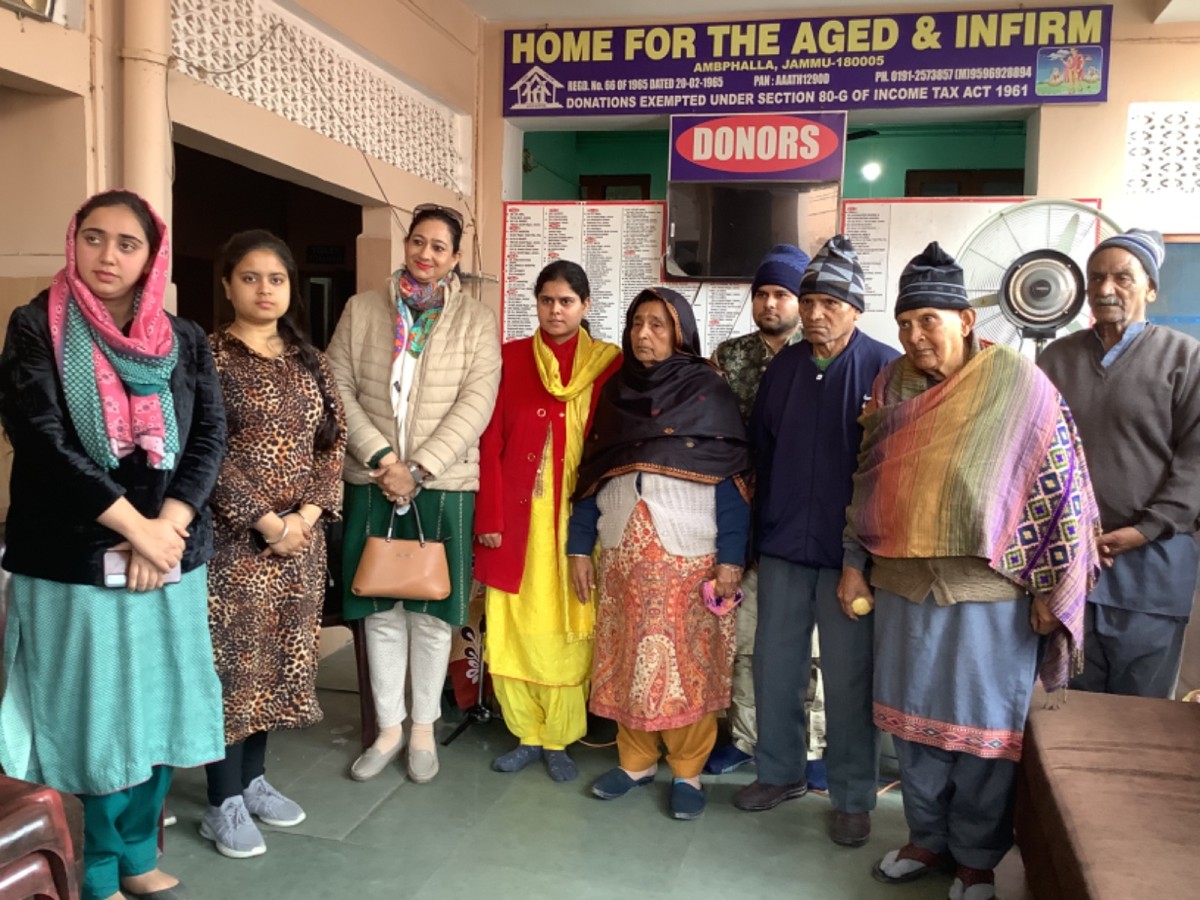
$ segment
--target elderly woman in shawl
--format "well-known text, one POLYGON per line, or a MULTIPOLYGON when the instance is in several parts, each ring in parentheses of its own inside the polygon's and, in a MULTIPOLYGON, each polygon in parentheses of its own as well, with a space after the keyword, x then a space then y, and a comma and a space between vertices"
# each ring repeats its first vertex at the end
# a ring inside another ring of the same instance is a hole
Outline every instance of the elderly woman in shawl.
POLYGON ((838 597, 850 616, 857 600, 876 600, 874 721, 895 737, 911 841, 876 864, 874 877, 886 883, 907 882, 937 868, 947 853, 958 863, 950 900, 986 900, 995 896, 993 870, 1012 845, 1012 814, 1023 727, 1037 674, 1049 691, 1061 690, 1080 665, 1084 600, 1097 572, 1096 508, 1079 438, 1069 411, 1051 384, 1030 361, 1008 348, 978 342, 960 267, 934 242, 904 270, 895 311, 905 355, 880 372, 861 418, 864 434, 846 533, 846 559, 838 597), (1039 635, 1049 635, 1039 668, 1039 635))
POLYGON ((619 766, 602 775, 593 786, 593 795, 611 800, 653 780, 663 742, 673 777, 669 808, 676 819, 695 819, 706 805, 698 777, 716 740, 716 713, 730 704, 735 618, 729 612, 737 595, 746 555, 750 516, 744 477, 752 462, 736 398, 715 368, 701 356, 696 324, 689 303, 674 291, 658 288, 641 291, 627 310, 621 370, 604 385, 584 448, 568 542, 574 588, 582 600, 599 584, 590 711, 618 721, 619 766), (592 553, 599 536, 599 569, 593 567, 592 553))

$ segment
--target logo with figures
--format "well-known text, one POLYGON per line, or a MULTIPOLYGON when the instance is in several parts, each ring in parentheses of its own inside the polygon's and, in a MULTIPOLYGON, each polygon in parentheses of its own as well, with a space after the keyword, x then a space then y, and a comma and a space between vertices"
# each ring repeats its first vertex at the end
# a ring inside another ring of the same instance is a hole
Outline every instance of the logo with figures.
POLYGON ((557 91, 564 89, 564 85, 550 75, 540 67, 535 66, 508 89, 517 92, 518 100, 510 109, 517 110, 561 109, 564 105, 557 99, 557 91))

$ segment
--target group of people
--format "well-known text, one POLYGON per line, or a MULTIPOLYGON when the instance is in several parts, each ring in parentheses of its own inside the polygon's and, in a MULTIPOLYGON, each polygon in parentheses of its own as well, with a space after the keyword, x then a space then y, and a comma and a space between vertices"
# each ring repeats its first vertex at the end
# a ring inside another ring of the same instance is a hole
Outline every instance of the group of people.
POLYGON ((505 722, 518 743, 491 763, 501 773, 538 763, 559 783, 579 776, 568 748, 586 733, 588 712, 617 721, 617 765, 593 782, 592 795, 611 801, 653 781, 665 746, 672 817, 694 820, 707 804, 700 774, 756 761, 757 777, 733 796, 738 809, 763 812, 809 791, 808 752, 823 694, 831 840, 850 848, 867 843, 876 799, 880 732, 893 735, 911 839, 874 865, 880 882, 905 882, 950 865, 953 900, 994 897, 993 869, 1011 846, 1016 765, 1035 684, 1163 697, 1172 691, 1196 582, 1200 481, 1200 342, 1146 322, 1165 252, 1159 234, 1138 229, 1102 242, 1088 260, 1087 291, 1096 327, 1053 343, 1036 365, 1011 349, 979 340, 959 265, 933 242, 904 269, 894 307, 902 354, 860 331, 865 279, 849 239, 835 235, 812 258, 786 244, 768 252, 751 286, 755 331, 703 355, 690 302, 667 286, 643 290, 629 303, 620 347, 592 338, 585 324, 592 297, 586 271, 569 260, 550 263, 533 285, 539 329, 501 347, 494 314, 464 294, 457 271, 464 220, 453 208, 417 206, 404 246, 404 265, 382 289, 351 297, 326 354, 314 349, 295 322, 300 280, 287 244, 265 230, 235 234, 222 251, 222 283, 234 320, 211 336, 163 311, 170 251, 164 224, 136 194, 113 190, 93 197, 70 219, 64 267, 47 290, 13 314, 0 364, 0 418, 15 452, 5 568, 11 571, 0 760, 7 773, 81 795, 85 812, 85 897, 180 900, 185 888, 156 866, 156 830, 173 768, 206 765, 209 799, 199 829, 226 857, 255 857, 267 849, 256 821, 289 827, 306 813, 265 779, 268 732, 320 721, 314 678, 327 563, 325 523, 342 518, 344 583, 349 586, 370 535, 426 536, 445 543, 451 591, 444 600, 360 597, 346 587, 344 617, 363 620, 379 734, 349 768, 353 779, 371 780, 402 755, 410 780, 427 784, 439 771, 435 733, 454 629, 466 623, 473 579, 486 587, 486 659, 505 722), (731 744, 718 746, 720 714, 728 713, 731 744))

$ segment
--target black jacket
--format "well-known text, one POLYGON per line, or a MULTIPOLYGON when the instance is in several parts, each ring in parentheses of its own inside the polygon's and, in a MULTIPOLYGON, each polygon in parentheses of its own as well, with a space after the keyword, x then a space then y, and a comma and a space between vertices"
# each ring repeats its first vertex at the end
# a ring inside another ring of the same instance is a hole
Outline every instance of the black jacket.
POLYGON ((103 585, 103 551, 124 540, 121 535, 97 523, 97 517, 123 495, 146 517, 157 517, 165 498, 179 499, 197 511, 181 563, 185 572, 204 564, 212 555, 212 527, 208 504, 225 450, 226 424, 220 385, 206 336, 197 324, 170 316, 180 353, 171 380, 181 450, 174 471, 151 469, 141 448, 121 460, 118 469, 106 470, 88 456, 70 418, 48 326, 48 292, 44 292, 12 314, 0 363, 0 419, 14 452, 3 567, 8 571, 63 583, 103 585))

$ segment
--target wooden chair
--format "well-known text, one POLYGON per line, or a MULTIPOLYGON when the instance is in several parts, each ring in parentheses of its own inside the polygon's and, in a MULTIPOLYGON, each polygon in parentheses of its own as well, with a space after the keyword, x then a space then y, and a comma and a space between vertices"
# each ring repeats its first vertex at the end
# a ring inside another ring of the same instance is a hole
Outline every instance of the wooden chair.
POLYGON ((366 647, 364 620, 360 619, 347 622, 343 617, 343 595, 344 584, 342 560, 342 522, 329 524, 326 529, 328 558, 327 569, 327 582, 321 626, 328 627, 340 625, 348 628, 352 635, 355 656, 360 708, 361 742, 364 749, 370 746, 377 736, 378 730, 373 694, 371 688, 366 647))

